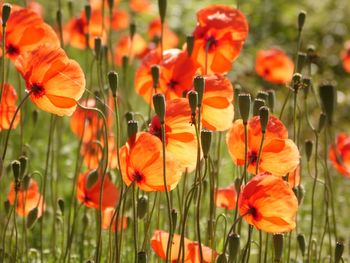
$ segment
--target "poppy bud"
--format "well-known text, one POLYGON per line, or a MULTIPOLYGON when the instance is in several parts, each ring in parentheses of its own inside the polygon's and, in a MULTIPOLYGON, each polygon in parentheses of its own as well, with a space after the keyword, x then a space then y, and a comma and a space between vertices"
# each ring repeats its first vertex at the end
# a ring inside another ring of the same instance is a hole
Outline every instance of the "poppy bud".
POLYGON ((32 112, 32 116, 33 126, 35 126, 38 120, 38 115, 39 113, 37 109, 34 109, 32 112))
POLYGON ((231 233, 228 238, 229 246, 229 261, 232 262, 236 259, 240 245, 240 235, 239 235, 235 233, 231 233))
POLYGON ((125 73, 126 71, 127 73, 127 69, 129 62, 129 57, 125 55, 123 55, 122 58, 122 68, 124 75, 125 73))
POLYGON ((56 20, 58 25, 61 26, 62 24, 62 11, 61 10, 57 10, 56 15, 56 20))
POLYGON ((204 76, 196 76, 193 82, 195 91, 197 91, 198 95, 198 106, 199 108, 202 104, 202 102, 205 86, 205 81, 203 77, 204 76))
POLYGON ((313 149, 313 141, 309 140, 306 140, 305 143, 305 151, 308 163, 310 161, 313 149))
POLYGON ((148 197, 145 195, 138 197, 137 208, 137 215, 139 219, 143 219, 146 214, 147 214, 148 210, 148 197))
POLYGON ((127 126, 128 138, 131 139, 132 139, 138 131, 138 122, 134 120, 130 120, 132 121, 128 121, 128 128, 127 126))
POLYGON ((108 0, 108 6, 110 10, 113 10, 114 4, 114 0, 108 0))
POLYGON ((298 199, 298 205, 301 205, 303 201, 305 194, 305 190, 303 186, 302 185, 298 185, 300 186, 297 186, 298 192, 297 201, 298 199))
POLYGON ((299 234, 297 235, 297 239, 299 247, 299 248, 301 251, 302 256, 304 257, 305 253, 306 246, 305 237, 303 234, 299 234))
POLYGON ((100 37, 96 37, 94 40, 94 48, 96 59, 97 60, 99 60, 101 57, 101 51, 102 45, 102 41, 100 37))
POLYGON ((326 123, 327 117, 325 113, 324 115, 323 111, 320 115, 318 125, 318 129, 316 130, 320 133, 323 129, 326 123))
POLYGON ((255 99, 253 105, 253 116, 258 116, 259 114, 259 109, 264 106, 265 106, 265 101, 262 99, 255 99))
POLYGON ((11 5, 7 3, 5 3, 4 5, 3 3, 2 10, 2 26, 5 27, 6 27, 6 24, 9 18, 11 11, 11 5))
POLYGON ((298 72, 301 72, 304 66, 307 59, 307 54, 303 52, 299 52, 298 55, 298 62, 297 69, 298 67, 298 72))
POLYGON ((20 179, 21 165, 19 161, 18 160, 14 160, 11 164, 12 169, 15 180, 16 181, 18 181, 20 179))
POLYGON ((159 13, 161 22, 163 24, 165 20, 166 11, 167 7, 167 0, 158 0, 159 13))
POLYGON ((6 214, 8 214, 10 210, 10 206, 11 206, 9 201, 7 199, 4 203, 4 207, 6 214))
POLYGON ((21 156, 19 159, 21 169, 21 173, 20 174, 21 178, 22 178, 26 171, 27 164, 28 162, 28 158, 25 156, 21 156))
POLYGON ((202 150, 204 158, 207 158, 208 156, 211 144, 212 136, 212 132, 204 129, 204 130, 201 131, 201 142, 202 150))
POLYGON ((34 208, 33 209, 29 211, 27 218, 26 225, 27 229, 29 229, 33 226, 37 219, 38 215, 38 208, 36 207, 34 208))
POLYGON ((64 206, 65 208, 64 204, 64 200, 60 198, 59 198, 57 202, 58 204, 58 206, 62 215, 64 215, 64 206))
POLYGON ((91 171, 90 171, 87 177, 87 181, 86 185, 88 189, 90 188, 97 182, 98 178, 98 173, 96 169, 95 169, 91 171))
POLYGON ((136 262, 142 263, 146 263, 147 261, 147 256, 146 252, 142 251, 139 251, 137 257, 138 257, 138 261, 136 262))
POLYGON ((88 48, 89 50, 90 46, 90 37, 89 33, 85 33, 85 42, 86 48, 88 48))
POLYGON ((274 108, 276 99, 275 92, 274 90, 269 90, 267 92, 268 94, 268 98, 267 103, 268 101, 268 106, 270 110, 273 114, 274 111, 274 108))
POLYGON ((298 19, 298 30, 301 31, 304 25, 306 17, 306 12, 303 10, 299 12, 298 19))
POLYGON ((302 75, 300 73, 296 73, 293 75, 292 82, 292 87, 294 91, 294 92, 298 92, 298 91, 301 86, 302 75))
POLYGON ((29 175, 25 175, 23 178, 22 183, 22 188, 26 190, 27 190, 29 186, 30 180, 31 179, 29 175))
POLYGON ((236 177, 234 181, 234 183, 235 189, 237 193, 240 191, 241 181, 242 180, 238 177, 236 177))
POLYGON ((189 106, 190 104, 191 112, 192 116, 195 116, 196 115, 196 111, 198 103, 198 93, 196 91, 192 90, 193 91, 189 91, 188 94, 189 106))
POLYGON ((284 238, 283 234, 274 234, 273 236, 274 254, 274 262, 281 262, 281 260, 283 252, 283 246, 284 238))
POLYGON ((327 117, 327 121, 329 125, 332 125, 333 119, 333 114, 335 109, 337 97, 336 99, 336 89, 334 85, 330 83, 324 83, 319 86, 319 93, 323 110, 326 113, 327 117))
POLYGON ((225 253, 223 253, 219 255, 216 260, 216 263, 227 263, 228 262, 226 257, 225 253))
POLYGON ((153 95, 153 103, 155 111, 159 118, 161 124, 164 124, 165 120, 165 114, 166 108, 165 99, 164 95, 160 93, 157 93, 153 95))
POLYGON ((84 6, 86 19, 88 25, 89 25, 91 17, 91 5, 88 4, 84 6))
POLYGON ((265 103, 268 99, 268 93, 264 91, 259 91, 256 96, 256 99, 261 99, 265 101, 265 103))
POLYGON ((268 125, 269 117, 269 108, 265 106, 264 106, 259 109, 260 122, 262 131, 262 133, 265 133, 267 125, 268 125))
POLYGON ((133 39, 134 36, 136 31, 136 25, 133 21, 131 24, 130 22, 129 29, 130 39, 133 39))
POLYGON ((173 231, 175 231, 177 223, 177 221, 178 213, 176 209, 172 209, 171 213, 172 223, 173 231))
POLYGON ((134 120, 134 113, 132 112, 126 112, 125 114, 125 118, 128 124, 128 122, 134 120))
POLYGON ((339 240, 336 244, 335 252, 335 256, 334 263, 339 263, 341 260, 344 249, 344 245, 343 242, 339 242, 339 240))
POLYGON ((156 90, 158 88, 159 84, 159 80, 160 70, 158 65, 153 65, 151 68, 151 72, 153 83, 153 88, 156 90))
POLYGON ((194 45, 194 37, 192 34, 191 36, 187 36, 186 39, 187 47, 187 51, 189 58, 192 54, 194 45))
POLYGON ((251 95, 249 94, 239 94, 238 98, 238 102, 239 106, 240 114, 242 118, 244 124, 247 124, 249 118, 251 102, 251 95))
POLYGON ((109 85, 112 92, 112 94, 115 98, 117 93, 118 87, 119 78, 117 72, 113 71, 110 71, 108 74, 109 85))

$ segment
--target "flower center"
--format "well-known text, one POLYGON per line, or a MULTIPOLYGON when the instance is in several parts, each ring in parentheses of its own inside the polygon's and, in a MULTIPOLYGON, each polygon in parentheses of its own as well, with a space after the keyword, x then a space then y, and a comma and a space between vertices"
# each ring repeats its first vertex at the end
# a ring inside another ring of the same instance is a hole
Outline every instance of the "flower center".
POLYGON ((12 55, 18 55, 19 53, 19 48, 18 48, 15 46, 11 44, 7 44, 9 45, 6 45, 6 50, 7 54, 12 55))
POLYGON ((259 220, 263 217, 262 216, 254 206, 251 206, 249 212, 250 210, 250 214, 253 216, 254 220, 259 220))
POLYGON ((217 41, 215 37, 214 36, 210 36, 206 38, 206 46, 209 52, 214 50, 215 49, 217 45, 217 41))
POLYGON ((31 85, 28 88, 29 91, 32 92, 33 96, 36 98, 40 98, 45 95, 45 90, 41 84, 35 83, 31 85))
POLYGON ((248 153, 248 164, 251 165, 255 165, 257 161, 257 159, 258 157, 256 152, 254 151, 252 151, 248 153))
POLYGON ((167 87, 171 89, 175 89, 175 87, 179 84, 178 81, 172 79, 168 82, 167 87))
POLYGON ((141 172, 137 171, 135 171, 135 173, 133 175, 133 180, 137 182, 135 183, 142 183, 140 182, 144 181, 144 176, 141 172))
MULTIPOLYGON (((161 140, 162 140, 161 125, 160 121, 158 116, 154 116, 150 125, 150 127, 149 131, 152 135, 156 136, 161 140)), ((166 135, 166 134, 170 129, 169 127, 165 125, 165 140, 166 144, 168 143, 168 139, 166 135)))

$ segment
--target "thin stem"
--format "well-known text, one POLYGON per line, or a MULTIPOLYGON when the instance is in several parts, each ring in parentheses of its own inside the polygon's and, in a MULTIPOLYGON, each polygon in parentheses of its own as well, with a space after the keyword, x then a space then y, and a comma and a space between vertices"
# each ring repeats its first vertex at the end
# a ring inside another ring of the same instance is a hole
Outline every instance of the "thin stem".
POLYGON ((3 52, 2 59, 1 78, 0 96, 0 106, 2 101, 2 96, 4 88, 5 78, 5 69, 6 51, 6 25, 2 25, 2 33, 3 31, 2 38, 2 48, 3 52))
POLYGON ((132 186, 133 190, 132 198, 133 216, 133 223, 134 247, 134 255, 135 259, 134 262, 137 263, 138 261, 138 242, 137 244, 138 238, 138 221, 137 216, 136 197, 136 191, 135 180, 132 186))

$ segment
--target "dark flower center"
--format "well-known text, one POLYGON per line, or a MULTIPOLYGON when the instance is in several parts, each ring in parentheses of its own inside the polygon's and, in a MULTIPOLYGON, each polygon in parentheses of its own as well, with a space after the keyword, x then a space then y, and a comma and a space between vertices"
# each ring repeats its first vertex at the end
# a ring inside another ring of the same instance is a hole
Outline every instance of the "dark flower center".
POLYGON ((178 81, 172 79, 168 82, 167 87, 171 89, 175 89, 175 87, 179 84, 178 81))
POLYGON ((83 20, 81 19, 77 19, 75 23, 74 24, 74 30, 80 34, 83 35, 85 35, 85 24, 83 20))
POLYGON ((7 44, 9 45, 6 45, 6 50, 7 54, 12 55, 18 55, 19 53, 19 48, 11 44, 7 44))
POLYGON ((215 49, 217 45, 217 41, 215 37, 214 36, 210 36, 206 38, 206 48, 207 48, 209 52, 214 50, 215 49))
POLYGON ((248 153, 248 164, 251 165, 255 165, 256 161, 257 163, 257 157, 258 159, 257 153, 255 151, 251 151, 253 152, 248 153))
POLYGON ((261 215, 257 210, 255 207, 250 207, 250 213, 253 217, 256 221, 257 220, 261 219, 261 215))
POLYGON ((133 180, 137 182, 137 183, 141 183, 144 179, 144 176, 141 172, 137 171, 133 174, 133 180))
MULTIPOLYGON (((154 116, 150 125, 150 127, 149 131, 152 135, 156 136, 161 140, 162 140, 161 125, 160 121, 158 116, 154 116)), ((168 139, 167 138, 166 133, 169 132, 170 128, 166 125, 165 126, 165 140, 166 144, 168 143, 168 139)))
POLYGON ((31 85, 30 85, 28 89, 34 96, 34 97, 39 98, 40 98, 45 95, 45 90, 41 84, 35 83, 31 85))

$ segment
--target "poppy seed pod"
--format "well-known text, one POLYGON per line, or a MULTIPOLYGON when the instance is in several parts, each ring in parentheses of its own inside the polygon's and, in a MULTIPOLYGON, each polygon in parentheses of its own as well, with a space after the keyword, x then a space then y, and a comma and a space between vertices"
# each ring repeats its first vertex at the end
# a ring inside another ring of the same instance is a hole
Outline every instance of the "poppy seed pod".
POLYGON ((167 5, 167 0, 158 0, 159 13, 161 22, 163 24, 165 20, 167 5))
POLYGON ((318 129, 316 130, 320 133, 323 129, 326 123, 327 118, 326 114, 322 112, 320 115, 318 125, 318 129))
POLYGON ((153 83, 153 88, 156 89, 158 88, 159 84, 159 80, 160 70, 158 65, 153 65, 151 68, 151 72, 153 83))
POLYGON ((186 45, 188 56, 190 57, 192 55, 194 44, 194 37, 192 34, 191 36, 187 36, 186 38, 186 42, 187 46, 186 45))
POLYGON ((165 99, 164 95, 160 93, 158 93, 153 95, 153 103, 155 111, 159 118, 161 124, 164 124, 165 120, 165 112, 166 108, 165 99))
POLYGON ((301 205, 304 199, 305 195, 305 188, 301 185, 299 185, 298 187, 297 185, 298 193, 297 197, 298 201, 298 205, 301 205))
POLYGON ((27 229, 29 229, 33 226, 36 221, 38 217, 38 208, 36 207, 34 208, 33 209, 29 211, 27 218, 26 225, 27 229))
POLYGON ((274 90, 269 90, 267 92, 268 94, 268 98, 267 103, 268 101, 268 106, 270 110, 273 114, 274 111, 274 108, 276 99, 275 92, 274 90))
POLYGON ((4 207, 6 214, 8 214, 10 210, 11 205, 9 201, 10 200, 6 200, 4 203, 4 207))
POLYGON ((299 247, 299 248, 301 251, 302 256, 304 257, 305 253, 306 246, 305 237, 303 234, 299 234, 297 235, 297 239, 299 247))
POLYGON ((118 78, 119 80, 117 72, 113 71, 110 71, 108 74, 109 85, 112 92, 112 94, 115 98, 117 93, 118 87, 118 81, 119 83, 118 78))
POLYGON ((176 229, 178 214, 177 210, 176 209, 172 209, 171 213, 172 223, 173 231, 177 230, 176 229))
POLYGON ((127 126, 128 138, 131 139, 138 131, 138 122, 134 120, 130 120, 132 121, 128 121, 128 128, 127 126))
POLYGON ((336 96, 336 90, 335 86, 331 83, 324 83, 319 86, 319 93, 323 110, 326 113, 327 117, 327 123, 332 126, 333 120, 333 116, 336 104, 337 97, 336 96))
POLYGON ((304 93, 305 98, 307 98, 309 90, 310 90, 312 83, 312 81, 310 77, 304 77, 302 80, 302 85, 304 93))
POLYGON ((65 211, 64 207, 65 209, 64 200, 61 198, 59 198, 57 202, 58 204, 58 206, 62 215, 64 215, 64 209, 65 211))
POLYGON ((127 70, 127 69, 129 62, 129 57, 127 55, 123 55, 125 56, 122 56, 122 69, 124 73, 125 75, 125 73, 127 70))
POLYGON ((281 262, 281 258, 282 258, 283 251, 284 235, 282 234, 274 234, 273 236, 274 254, 274 262, 281 262))
POLYGON ((247 124, 249 118, 251 102, 251 95, 249 94, 239 94, 238 98, 238 102, 240 113, 241 116, 244 124, 247 124))
POLYGON ((136 25, 133 21, 131 24, 130 22, 129 29, 130 39, 134 39, 133 38, 136 32, 136 25))
POLYGON ((208 156, 211 144, 212 136, 212 132, 208 130, 202 130, 201 133, 201 142, 203 154, 204 158, 207 158, 208 156))
POLYGON ((127 123, 130 121, 134 120, 134 113, 132 112, 126 112, 125 114, 125 118, 127 123))
POLYGON ((200 107, 202 105, 202 101, 205 87, 205 81, 203 77, 204 76, 196 76, 193 82, 195 91, 198 93, 198 105, 196 106, 200 107))
POLYGON ((240 245, 240 235, 239 235, 235 233, 231 233, 228 238, 229 246, 229 261, 232 262, 236 259, 240 245))
POLYGON ((339 240, 336 244, 335 253, 334 263, 339 263, 341 260, 344 249, 344 245, 343 242, 339 242, 339 240))
POLYGON ((91 17, 91 5, 88 4, 84 6, 85 13, 87 24, 88 25, 89 25, 91 17))
POLYGON ((98 178, 98 173, 96 169, 95 169, 91 171, 90 171, 87 177, 87 180, 86 185, 88 189, 90 188, 97 182, 98 178))
POLYGON ((21 165, 19 161, 18 160, 14 160, 11 164, 12 169, 15 180, 16 181, 18 181, 20 179, 21 165))
POLYGON ((56 13, 56 20, 58 25, 61 26, 62 24, 62 11, 61 10, 57 10, 56 13))
POLYGON ((306 12, 303 10, 302 9, 299 13, 298 18, 298 29, 300 32, 303 28, 305 22, 306 16, 306 12))
POLYGON ((305 143, 305 152, 308 163, 310 161, 313 149, 313 141, 309 140, 306 140, 305 143))
POLYGON ((28 162, 28 158, 25 156, 21 156, 19 159, 21 170, 20 174, 21 178, 23 177, 26 171, 27 164, 28 162))
POLYGON ((139 251, 137 257, 138 257, 138 261, 136 262, 142 263, 146 263, 147 261, 147 256, 146 252, 142 251, 139 251))
POLYGON ((94 40, 94 48, 96 59, 97 60, 99 60, 101 57, 102 43, 102 39, 100 37, 96 37, 94 40))
POLYGON ((256 96, 256 99, 261 99, 265 101, 265 103, 268 99, 268 93, 264 91, 259 91, 256 96))
POLYGON ((23 189, 28 189, 29 187, 30 181, 31 179, 29 175, 26 175, 23 177, 22 184, 23 189))
POLYGON ((302 76, 300 73, 296 73, 293 75, 292 82, 292 87, 294 91, 294 92, 298 92, 298 91, 301 86, 302 76))
POLYGON ((196 111, 198 103, 198 94, 197 92, 192 90, 193 91, 188 92, 188 98, 192 116, 195 116, 196 115, 196 111))
POLYGON ((139 219, 143 219, 146 214, 147 214, 148 210, 148 206, 149 202, 148 201, 148 197, 145 195, 138 197, 137 208, 137 215, 139 219))
POLYGON ((10 16, 11 12, 11 5, 7 3, 5 3, 4 5, 3 3, 2 10, 2 26, 5 27, 6 27, 6 24, 10 16))
POLYGON ((261 128, 263 134, 265 133, 269 118, 269 108, 265 106, 261 107, 260 106, 259 112, 261 128))
POLYGON ((253 116, 258 116, 259 114, 259 109, 264 106, 265 106, 265 101, 262 99, 255 99, 253 105, 253 116))

